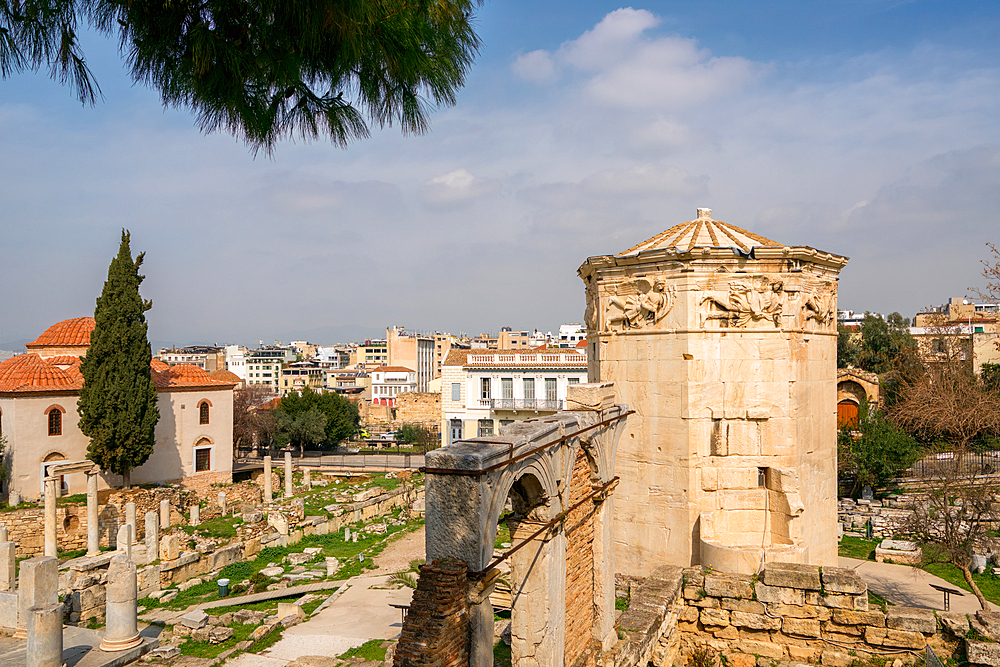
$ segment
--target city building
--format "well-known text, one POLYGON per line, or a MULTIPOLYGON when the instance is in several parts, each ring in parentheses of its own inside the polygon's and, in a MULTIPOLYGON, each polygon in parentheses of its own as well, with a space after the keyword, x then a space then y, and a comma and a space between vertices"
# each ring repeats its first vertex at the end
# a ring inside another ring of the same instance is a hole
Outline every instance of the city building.
POLYGON ((417 391, 417 372, 406 367, 390 366, 381 366, 371 371, 371 400, 372 404, 391 407, 395 407, 397 396, 402 393, 417 391))
POLYGON ((317 346, 305 341, 293 341, 289 344, 296 352, 300 356, 302 360, 306 360, 314 358, 316 354, 316 350, 317 346))
MULTIPOLYGON (((0 363, 0 432, 7 438, 11 469, 8 486, 28 499, 39 498, 43 490, 43 464, 58 461, 76 462, 86 460, 89 440, 78 428, 77 402, 84 380, 79 370, 80 358, 88 351, 94 318, 82 317, 57 323, 28 345, 28 352, 0 363)), ((131 473, 131 484, 179 483, 186 487, 207 491, 215 484, 232 482, 233 382, 212 379, 204 369, 186 364, 172 366, 153 358, 151 367, 160 417, 156 427, 154 449, 149 459, 131 473)), ((63 493, 86 493, 85 475, 70 475, 63 479, 63 493)), ((100 488, 121 487, 122 477, 103 472, 99 477, 100 488)))
POLYGON ((517 421, 553 413, 565 407, 566 386, 587 381, 587 350, 551 350, 533 351, 473 350, 452 350, 445 362, 442 372, 442 394, 441 401, 443 444, 466 438, 497 434, 502 426, 517 421))
POLYGON ((245 347, 237 345, 227 345, 224 347, 225 357, 225 369, 231 372, 242 380, 246 381, 246 359, 247 351, 245 347))
POLYGON ((948 303, 919 312, 914 317, 913 326, 918 327, 933 327, 942 325, 963 323, 969 325, 973 331, 982 333, 988 331, 990 325, 995 327, 1000 318, 1000 304, 976 303, 961 297, 952 297, 948 303))
POLYGON ((866 316, 869 315, 885 319, 883 315, 878 313, 863 313, 850 310, 839 310, 837 313, 837 322, 838 326, 842 326, 850 330, 859 330, 866 316))
POLYGON ((509 350, 527 350, 531 349, 532 333, 527 331, 515 331, 508 327, 502 327, 498 335, 498 349, 509 350))
POLYGON ((182 364, 195 366, 209 372, 226 369, 226 356, 224 348, 212 346, 188 346, 180 348, 161 349, 157 356, 159 360, 171 366, 182 364))
POLYGON ((326 379, 326 371, 318 362, 310 360, 285 364, 281 369, 281 375, 279 389, 279 396, 285 396, 292 392, 300 393, 306 389, 322 393, 326 379))
POLYGON ((580 341, 586 340, 586 329, 582 324, 576 323, 562 324, 559 329, 558 338, 558 347, 563 348, 575 348, 580 341))
POLYGON ((975 303, 961 297, 952 297, 946 304, 919 312, 914 318, 914 325, 908 330, 916 342, 919 355, 926 364, 931 365, 960 362, 969 364, 973 372, 978 373, 984 363, 1000 363, 1000 304, 975 303))
POLYGON ((355 361, 353 365, 359 368, 363 368, 369 370, 388 363, 388 351, 386 341, 377 341, 368 340, 363 344, 357 345, 355 361))
POLYGON ((348 367, 350 364, 350 349, 346 346, 317 346, 315 352, 315 360, 326 368, 339 369, 348 367))
POLYGON ((404 327, 395 326, 387 329, 387 359, 384 363, 388 366, 409 368, 416 371, 417 392, 427 392, 429 383, 435 376, 435 356, 436 340, 434 336, 415 333, 406 331, 404 327))
POLYGON ((271 346, 266 346, 250 352, 246 358, 246 379, 247 385, 268 385, 274 393, 278 393, 282 366, 287 363, 295 362, 297 358, 296 353, 293 349, 271 346))
POLYGON ((498 349, 499 345, 499 339, 491 334, 484 333, 470 340, 470 349, 498 349))

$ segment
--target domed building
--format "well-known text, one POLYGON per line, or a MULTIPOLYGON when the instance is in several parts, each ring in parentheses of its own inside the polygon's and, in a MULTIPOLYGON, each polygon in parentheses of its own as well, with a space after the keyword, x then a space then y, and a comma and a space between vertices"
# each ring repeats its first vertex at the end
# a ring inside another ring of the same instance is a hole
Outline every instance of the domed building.
MULTIPOLYGON (((5 491, 16 490, 23 499, 39 498, 43 491, 43 464, 55 461, 84 461, 90 439, 80 431, 77 401, 84 381, 79 369, 81 358, 86 354, 95 322, 91 316, 66 320, 53 325, 26 347, 27 352, 0 363, 0 431, 7 439, 6 457, 11 471, 5 491)), ((202 369, 188 365, 169 366, 153 358, 151 368, 157 392, 160 417, 156 427, 154 451, 146 463, 131 472, 132 484, 179 483, 186 487, 207 490, 214 483, 232 482, 232 420, 234 382, 228 378, 214 378, 202 369)), ((63 493, 73 494, 86 492, 84 475, 70 475, 63 479, 63 493)), ((103 472, 99 484, 100 488, 119 487, 123 482, 119 475, 103 472)))

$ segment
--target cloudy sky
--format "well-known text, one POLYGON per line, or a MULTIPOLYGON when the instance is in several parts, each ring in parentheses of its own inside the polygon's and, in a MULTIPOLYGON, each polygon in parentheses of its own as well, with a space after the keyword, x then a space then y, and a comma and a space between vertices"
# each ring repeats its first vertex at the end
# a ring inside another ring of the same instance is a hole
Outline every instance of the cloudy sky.
POLYGON ((791 245, 808 245, 852 257, 841 280, 840 306, 857 310, 912 312, 977 286, 986 241, 1000 241, 1000 3, 884 0, 781 0, 767 3, 706 0, 621 5, 593 0, 487 1, 477 19, 485 47, 455 107, 435 112, 429 135, 408 138, 389 128, 345 150, 322 143, 285 143, 271 157, 255 156, 227 134, 202 135, 185 110, 164 109, 155 91, 132 85, 112 44, 90 35, 84 45, 105 97, 93 108, 79 106, 69 91, 42 75, 22 74, 0 82, 0 343, 31 339, 56 320, 91 314, 123 227, 131 229, 134 249, 147 251, 143 294, 153 300, 150 339, 174 343, 307 339, 324 343, 376 334, 392 323, 425 330, 495 331, 502 326, 550 330, 582 316, 584 292, 575 270, 590 255, 617 253, 710 206, 715 217, 791 245))

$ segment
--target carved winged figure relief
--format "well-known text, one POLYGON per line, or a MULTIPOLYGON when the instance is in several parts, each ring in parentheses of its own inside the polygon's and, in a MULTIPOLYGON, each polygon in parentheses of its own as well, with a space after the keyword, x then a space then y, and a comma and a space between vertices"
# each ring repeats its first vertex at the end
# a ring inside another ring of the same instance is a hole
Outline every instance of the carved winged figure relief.
POLYGON ((728 303, 712 296, 707 296, 702 301, 702 305, 709 304, 708 309, 703 313, 702 324, 711 319, 728 320, 732 326, 742 328, 752 321, 770 320, 779 328, 782 309, 783 282, 772 281, 763 275, 754 281, 744 280, 736 280, 729 284, 728 303), (718 313, 712 310, 712 305, 719 309, 718 313))
POLYGON ((617 294, 609 297, 605 312, 607 329, 613 329, 616 325, 621 331, 632 328, 641 328, 658 324, 671 309, 676 299, 676 286, 667 286, 663 280, 656 280, 644 277, 624 281, 617 288, 617 294))
POLYGON ((805 300, 802 306, 803 311, 805 315, 805 321, 812 319, 822 326, 834 321, 835 317, 835 299, 833 293, 810 293, 805 300))

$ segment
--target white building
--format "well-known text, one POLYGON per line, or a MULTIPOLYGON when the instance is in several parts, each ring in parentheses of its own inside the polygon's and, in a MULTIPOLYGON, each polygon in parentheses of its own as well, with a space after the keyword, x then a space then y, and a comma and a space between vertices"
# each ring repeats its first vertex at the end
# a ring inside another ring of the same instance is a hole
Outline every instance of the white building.
POLYGON ((502 426, 517 421, 553 413, 564 408, 568 385, 587 382, 587 357, 584 348, 568 350, 511 351, 452 350, 442 367, 442 430, 445 444, 465 438, 496 435, 502 426))
POLYGON ((417 391, 417 373, 409 368, 397 366, 381 366, 371 371, 371 400, 373 404, 395 407, 396 398, 400 393, 417 391))
POLYGON ((296 361, 296 353, 293 349, 274 347, 263 347, 248 354, 246 358, 246 376, 245 380, 247 385, 267 385, 274 393, 278 394, 282 365, 296 361))
POLYGON ((246 356, 247 350, 243 346, 235 345, 227 345, 224 347, 225 357, 225 369, 231 372, 245 382, 246 380, 246 356))
POLYGON ((586 329, 582 324, 576 323, 562 324, 559 329, 558 339, 557 343, 560 348, 575 348, 579 342, 586 339, 586 329))

